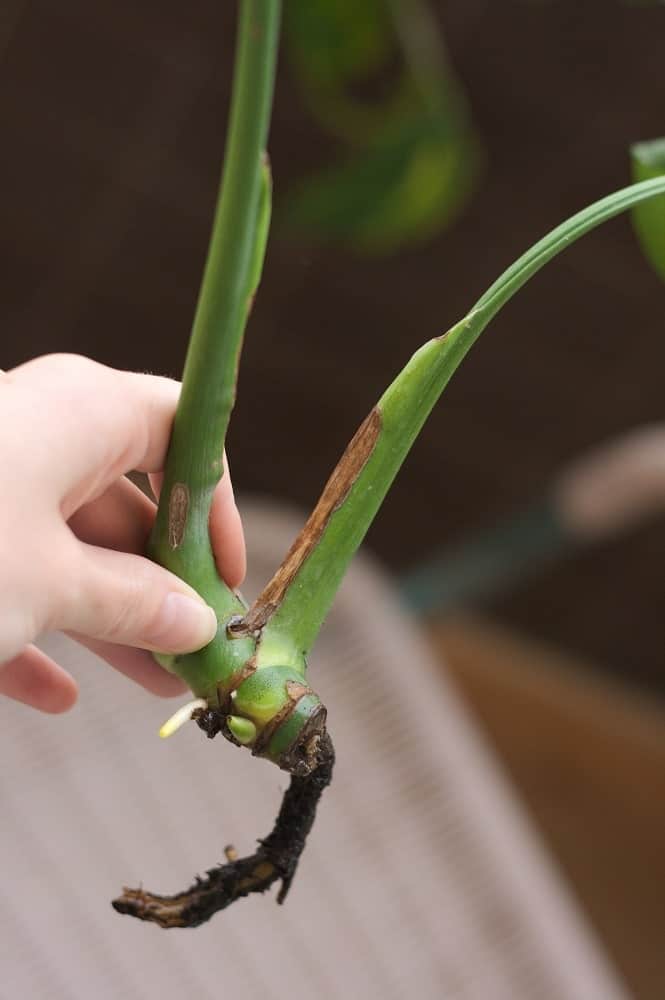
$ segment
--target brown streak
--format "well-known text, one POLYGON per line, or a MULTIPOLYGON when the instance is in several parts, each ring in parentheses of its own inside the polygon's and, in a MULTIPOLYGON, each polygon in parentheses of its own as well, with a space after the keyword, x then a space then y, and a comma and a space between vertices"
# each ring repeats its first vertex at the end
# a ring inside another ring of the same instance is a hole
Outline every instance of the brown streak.
POLYGON ((289 700, 260 731, 255 742, 252 747, 252 755, 257 756, 262 756, 275 732, 284 721, 291 715, 300 699, 306 695, 315 693, 307 685, 289 680, 286 684, 286 689, 289 700))
POLYGON ((238 690, 236 689, 257 670, 256 655, 254 655, 246 661, 224 685, 217 685, 217 692, 220 703, 225 702, 233 691, 238 690))
POLYGON ((243 619, 238 627, 231 627, 235 635, 251 633, 262 628, 279 607, 298 572, 323 535, 331 516, 341 507, 372 453, 381 430, 382 421, 378 409, 374 408, 363 422, 350 442, 328 481, 314 510, 277 571, 243 619))
POLYGON ((176 482, 172 487, 169 498, 168 515, 168 534, 170 547, 175 550, 181 543, 184 536, 189 505, 189 489, 184 483, 176 482))

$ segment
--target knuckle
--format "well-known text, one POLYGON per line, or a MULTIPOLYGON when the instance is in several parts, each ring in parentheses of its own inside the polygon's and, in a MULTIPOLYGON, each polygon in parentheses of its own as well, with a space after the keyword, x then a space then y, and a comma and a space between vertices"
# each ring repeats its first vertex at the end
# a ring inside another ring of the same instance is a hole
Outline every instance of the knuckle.
POLYGON ((80 378, 89 377, 95 372, 104 370, 105 366, 83 355, 63 352, 54 352, 37 358, 31 363, 35 370, 43 371, 50 376, 59 377, 74 381, 80 378))

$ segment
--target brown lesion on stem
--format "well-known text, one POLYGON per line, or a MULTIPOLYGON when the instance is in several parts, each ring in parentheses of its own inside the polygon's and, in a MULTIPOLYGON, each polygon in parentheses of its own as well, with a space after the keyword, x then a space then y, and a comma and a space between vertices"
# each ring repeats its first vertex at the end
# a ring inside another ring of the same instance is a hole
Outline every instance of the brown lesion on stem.
POLYGON ((379 410, 375 407, 365 419, 350 442, 328 481, 315 508, 275 574, 244 617, 229 626, 230 633, 237 636, 251 634, 261 630, 281 604, 289 588, 300 569, 321 538, 331 517, 341 506, 371 455, 381 430, 382 422, 379 410))
POLYGON ((217 911, 224 909, 238 899, 255 892, 263 893, 277 881, 282 881, 276 902, 283 903, 291 885, 298 863, 314 821, 320 796, 331 780, 334 761, 334 749, 329 735, 325 731, 318 741, 316 750, 318 765, 307 777, 292 776, 272 832, 262 841, 254 854, 238 859, 233 849, 226 849, 227 863, 210 870, 186 891, 172 896, 161 896, 138 889, 124 889, 122 895, 112 903, 115 910, 164 927, 195 927, 207 921, 217 911))
POLYGON ((171 549, 176 549, 182 542, 184 536, 190 502, 190 494, 187 485, 181 482, 175 482, 171 489, 168 506, 168 538, 171 549))

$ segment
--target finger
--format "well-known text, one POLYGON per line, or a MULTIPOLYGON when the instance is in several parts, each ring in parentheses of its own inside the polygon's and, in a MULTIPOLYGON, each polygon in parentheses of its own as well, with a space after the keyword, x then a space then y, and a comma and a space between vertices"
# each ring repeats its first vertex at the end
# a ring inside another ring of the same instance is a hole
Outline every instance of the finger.
POLYGON ((132 469, 155 471, 163 467, 180 389, 179 384, 166 378, 117 371, 77 355, 49 355, 26 363, 2 376, 5 413, 16 425, 30 428, 31 461, 40 471, 42 482, 48 473, 50 484, 61 498, 66 519, 81 505, 99 496, 119 477, 132 469))
POLYGON ((213 495, 209 520, 210 539, 218 571, 223 580, 233 589, 239 586, 244 579, 246 571, 246 550, 243 529, 240 515, 236 505, 229 475, 225 474, 217 486, 213 495))
MULTIPOLYGON (((223 455, 223 473, 213 495, 209 520, 210 539, 219 574, 230 588, 235 589, 243 582, 246 572, 246 548, 241 518, 235 500, 226 454, 223 455)), ((163 473, 159 472, 148 476, 155 498, 159 500, 163 479, 163 473)))
POLYGON ((71 708, 77 700, 78 688, 74 679, 63 668, 35 646, 29 645, 18 655, 0 667, 0 693, 6 696, 48 713, 62 713, 71 708))
POLYGON ((155 518, 156 506, 141 490, 124 476, 109 487, 102 496, 83 506, 70 517, 68 524, 78 539, 86 543, 120 551, 141 554, 145 552, 148 537, 155 518))
POLYGON ((161 471, 149 473, 148 478, 149 484, 156 502, 158 502, 160 497, 164 477, 164 473, 161 471))
POLYGON ((153 694, 162 697, 171 697, 181 695, 188 690, 187 685, 178 677, 169 673, 159 666, 148 651, 94 639, 75 633, 69 633, 71 637, 111 665, 117 670, 153 694))
POLYGON ((198 649, 210 642, 217 630, 216 615, 184 581, 146 558, 81 543, 72 538, 68 562, 69 571, 52 612, 51 628, 76 632, 89 637, 126 645, 166 652, 186 652, 198 649))

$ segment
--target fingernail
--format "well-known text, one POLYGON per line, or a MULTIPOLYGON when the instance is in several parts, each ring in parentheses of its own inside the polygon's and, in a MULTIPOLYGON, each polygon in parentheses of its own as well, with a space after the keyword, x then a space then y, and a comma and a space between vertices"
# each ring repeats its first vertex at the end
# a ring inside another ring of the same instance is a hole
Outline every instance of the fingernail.
POLYGON ((217 620, 214 610, 203 602, 178 592, 171 592, 166 597, 162 605, 156 624, 148 641, 160 651, 167 652, 186 652, 200 649, 213 639, 217 631, 217 620))

